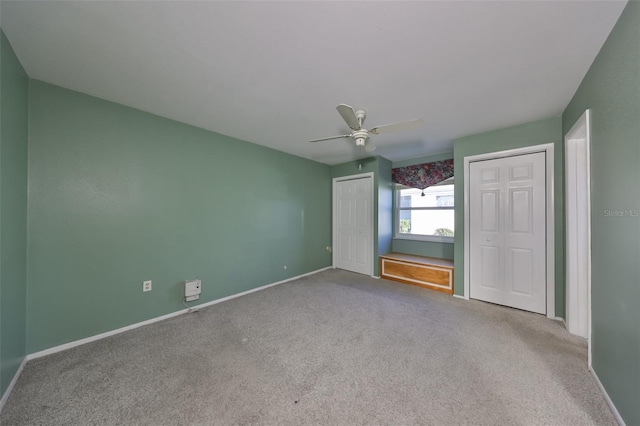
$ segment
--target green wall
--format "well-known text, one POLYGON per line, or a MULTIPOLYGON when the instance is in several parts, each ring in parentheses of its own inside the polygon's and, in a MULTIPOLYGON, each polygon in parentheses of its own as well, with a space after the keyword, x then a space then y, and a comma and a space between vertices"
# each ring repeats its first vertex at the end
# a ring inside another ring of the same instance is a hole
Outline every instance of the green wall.
POLYGON ((445 160, 453 158, 453 152, 447 152, 425 156, 417 157, 393 162, 391 167, 396 168, 403 167, 431 162, 445 160))
MULTIPOLYGON (((394 239, 392 245, 392 251, 402 253, 452 260, 454 259, 454 243, 446 243, 426 241, 422 241, 403 239, 394 239)), ((403 167, 430 162, 439 161, 453 158, 453 153, 449 152, 399 161, 393 163, 393 168, 403 167)))
POLYGON ((462 295, 464 294, 464 194, 464 157, 469 156, 548 143, 554 143, 554 150, 555 162, 554 166, 555 210, 555 282, 556 286, 555 299, 555 313, 557 317, 564 317, 565 295, 564 283, 565 279, 564 270, 564 225, 562 213, 564 204, 563 157, 562 126, 561 117, 558 116, 526 124, 465 137, 454 140, 455 193, 456 217, 456 228, 454 253, 455 282, 454 287, 455 294, 462 295))
POLYGON ((190 126, 31 79, 30 83, 29 128, 28 297, 27 350, 31 353, 183 309, 183 280, 202 279, 200 304, 332 265, 330 255, 324 248, 331 243, 331 174, 328 166, 190 126), (142 293, 142 280, 153 280, 153 291, 142 293))
POLYGON ((26 326, 26 289, 27 197, 28 96, 28 78, 4 34, 0 30, 0 88, 1 92, 0 139, 0 396, 3 395, 25 356, 26 326))
POLYGON ((587 108, 591 110, 591 206, 592 256, 592 367, 627 425, 640 425, 640 218, 637 213, 640 209, 640 3, 632 1, 627 6, 563 115, 563 134, 567 133, 587 108), (621 216, 606 215, 607 211, 632 211, 621 216))
MULTIPOLYGON (((391 170, 392 170, 392 162, 386 158, 378 157, 378 209, 378 220, 377 224, 378 230, 378 255, 388 253, 392 251, 393 230, 393 186, 391 170)), ((379 270, 374 274, 379 277, 379 270)), ((377 258, 375 264, 379 266, 377 258)))
POLYGON ((394 239, 392 252, 404 253, 419 256, 433 257, 433 258, 454 260, 454 243, 447 243, 401 239, 394 239))

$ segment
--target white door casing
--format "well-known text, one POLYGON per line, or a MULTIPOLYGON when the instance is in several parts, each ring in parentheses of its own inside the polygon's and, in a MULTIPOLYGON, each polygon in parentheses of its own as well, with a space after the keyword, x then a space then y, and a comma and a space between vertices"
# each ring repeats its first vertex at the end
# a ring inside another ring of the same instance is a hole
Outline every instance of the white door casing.
POLYGON ((545 242, 546 234, 545 211, 545 152, 473 162, 470 166, 470 274, 470 297, 481 300, 543 314, 546 314, 546 263, 545 242))
POLYGON ((590 193, 590 156, 589 152, 590 142, 590 113, 588 109, 577 121, 565 137, 566 231, 566 324, 569 332, 589 339, 589 366, 590 364, 590 342, 591 326, 590 322, 591 264, 590 193))
MULTIPOLYGON (((544 269, 546 288, 546 317, 555 318, 555 240, 554 209, 554 143, 544 144, 490 153, 464 157, 464 228, 463 238, 464 264, 464 298, 469 300, 471 293, 470 285, 472 271, 470 257, 471 250, 470 239, 471 220, 470 199, 471 195, 470 186, 470 167, 472 163, 484 160, 489 160, 535 153, 545 153, 546 157, 545 172, 545 213, 546 229, 544 233, 546 265, 544 269)), ((523 197, 524 193, 512 195, 523 197)), ((525 254, 521 252, 517 254, 525 254)))
POLYGON ((333 267, 373 276, 373 172, 359 175, 333 179, 333 267))

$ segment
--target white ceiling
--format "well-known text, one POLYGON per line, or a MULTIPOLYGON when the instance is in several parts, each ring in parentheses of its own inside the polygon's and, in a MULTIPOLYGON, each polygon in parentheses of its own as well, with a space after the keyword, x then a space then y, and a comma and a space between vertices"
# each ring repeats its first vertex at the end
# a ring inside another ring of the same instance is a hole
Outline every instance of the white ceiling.
POLYGON ((311 144, 308 139, 350 133, 335 108, 340 102, 367 110, 366 128, 407 119, 424 118, 423 130, 372 136, 379 155, 395 160, 451 151, 454 138, 562 114, 627 1, 523 1, 323 2, 293 1, 283 2, 91 1, 1 1, 1 25, 30 77, 320 162, 334 165, 365 154, 357 152, 348 138, 311 144))

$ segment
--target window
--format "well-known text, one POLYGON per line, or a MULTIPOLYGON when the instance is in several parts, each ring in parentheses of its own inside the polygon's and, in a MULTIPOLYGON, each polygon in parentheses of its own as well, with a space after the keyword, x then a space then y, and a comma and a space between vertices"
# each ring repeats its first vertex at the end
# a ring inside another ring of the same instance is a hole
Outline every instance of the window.
POLYGON ((454 192, 453 177, 441 183, 425 189, 424 191, 396 184, 395 195, 395 238, 414 239, 432 241, 453 242, 454 230, 454 192))

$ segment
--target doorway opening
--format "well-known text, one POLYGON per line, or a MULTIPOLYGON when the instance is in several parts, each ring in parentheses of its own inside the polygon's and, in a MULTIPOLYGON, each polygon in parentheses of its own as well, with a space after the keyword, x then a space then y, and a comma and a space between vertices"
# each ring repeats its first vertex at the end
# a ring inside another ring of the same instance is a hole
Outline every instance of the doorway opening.
MULTIPOLYGON (((591 330, 590 317, 591 308, 590 304, 591 286, 591 211, 590 198, 590 111, 587 109, 565 136, 566 232, 566 322, 569 332, 589 339, 589 347, 591 330)), ((591 352, 589 349, 589 366, 591 352)))

